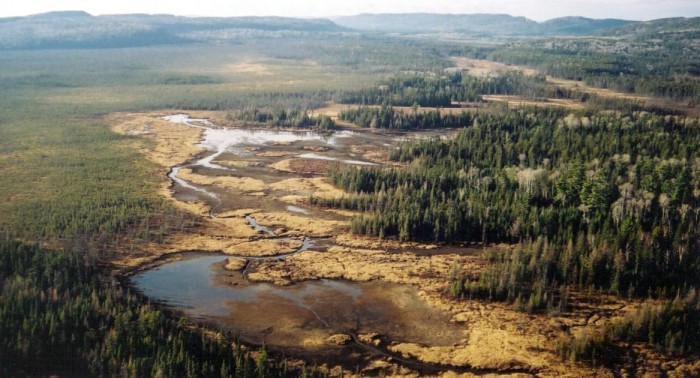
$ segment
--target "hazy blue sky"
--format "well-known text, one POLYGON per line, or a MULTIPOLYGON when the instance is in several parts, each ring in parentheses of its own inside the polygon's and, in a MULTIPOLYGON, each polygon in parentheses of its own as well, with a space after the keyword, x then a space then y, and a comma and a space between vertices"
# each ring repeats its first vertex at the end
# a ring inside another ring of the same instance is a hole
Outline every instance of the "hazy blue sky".
POLYGON ((422 12, 445 13, 504 13, 531 18, 540 21, 556 17, 571 15, 578 15, 595 18, 619 18, 641 20, 680 16, 691 17, 700 16, 700 0, 477 0, 290 0, 89 0, 3 0, 0 4, 0 17, 19 16, 58 10, 83 10, 95 15, 121 13, 161 13, 191 16, 224 16, 269 15, 297 17, 324 17, 336 15, 349 15, 361 13, 383 13, 422 12))

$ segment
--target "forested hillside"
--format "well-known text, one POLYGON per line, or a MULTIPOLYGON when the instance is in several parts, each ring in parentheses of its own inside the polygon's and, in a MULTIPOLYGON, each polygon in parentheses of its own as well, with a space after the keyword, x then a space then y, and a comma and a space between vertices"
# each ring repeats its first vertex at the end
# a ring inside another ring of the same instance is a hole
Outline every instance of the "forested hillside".
POLYGON ((581 17, 566 17, 553 19, 540 23, 524 17, 516 17, 504 14, 442 14, 409 13, 405 14, 364 14, 353 16, 338 17, 333 19, 337 24, 350 28, 368 31, 395 32, 409 34, 417 34, 443 32, 448 33, 458 33, 474 36, 513 36, 594 35, 604 30, 633 23, 632 21, 613 19, 598 20, 581 17))
POLYGON ((593 86, 643 95, 665 98, 695 106, 700 101, 700 88, 696 79, 700 71, 699 61, 700 18, 685 19, 667 19, 629 25, 607 31, 616 38, 558 38, 514 41, 484 53, 490 59, 510 64, 523 65, 536 68, 542 73, 556 77, 582 81, 593 86))
POLYGON ((552 98, 560 99, 564 98, 585 101, 593 97, 580 91, 565 89, 547 84, 544 75, 526 75, 519 71, 512 71, 480 77, 464 74, 458 72, 438 74, 434 72, 406 73, 390 78, 376 87, 352 92, 345 92, 336 101, 348 104, 376 105, 443 107, 461 107, 462 103, 477 102, 483 102, 482 95, 519 95, 526 99, 539 100, 546 100, 552 98))
POLYGON ((204 18, 179 17, 167 15, 115 15, 93 16, 84 12, 54 12, 32 16, 0 19, 0 49, 29 49, 114 48, 221 41, 233 41, 255 37, 275 37, 297 35, 309 36, 321 33, 339 33, 346 30, 328 20, 320 19, 300 19, 273 17, 204 18))

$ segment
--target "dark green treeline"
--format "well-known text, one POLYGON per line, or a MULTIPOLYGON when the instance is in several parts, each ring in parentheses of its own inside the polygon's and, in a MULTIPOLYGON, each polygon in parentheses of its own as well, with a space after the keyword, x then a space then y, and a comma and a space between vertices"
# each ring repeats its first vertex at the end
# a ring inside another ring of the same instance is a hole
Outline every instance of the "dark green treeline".
POLYGON ((387 80, 379 86, 352 92, 348 92, 338 95, 337 102, 349 104, 377 105, 443 107, 451 107, 463 102, 482 102, 482 95, 500 94, 505 95, 519 95, 529 99, 570 98, 584 101, 591 96, 581 92, 557 87, 547 83, 544 75, 526 75, 519 71, 508 71, 483 77, 464 75, 458 71, 449 73, 424 72, 398 75, 387 80))
POLYGON ((593 112, 569 113, 562 110, 528 108, 504 113, 483 112, 475 116, 470 126, 462 130, 451 140, 435 139, 409 142, 390 152, 390 159, 406 164, 406 169, 352 168, 337 169, 330 172, 332 183, 356 195, 339 199, 310 199, 315 204, 363 211, 363 215, 353 220, 351 229, 357 233, 410 240, 457 242, 522 242, 515 250, 490 256, 500 268, 475 280, 464 278, 455 283, 454 295, 479 295, 516 300, 519 295, 562 285, 573 284, 609 289, 623 295, 667 294, 697 286, 700 261, 698 250, 698 217, 700 213, 700 162, 697 152, 700 145, 700 127, 697 120, 646 113, 593 112))

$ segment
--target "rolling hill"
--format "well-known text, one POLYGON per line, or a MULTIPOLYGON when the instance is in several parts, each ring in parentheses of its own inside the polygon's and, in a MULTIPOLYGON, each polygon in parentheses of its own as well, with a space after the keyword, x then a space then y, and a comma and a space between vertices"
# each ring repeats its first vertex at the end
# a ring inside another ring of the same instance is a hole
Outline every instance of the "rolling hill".
POLYGON ((273 38, 281 36, 299 37, 304 36, 373 32, 409 35, 447 33, 479 37, 540 37, 563 36, 632 36, 636 38, 650 38, 661 33, 666 35, 681 33, 685 39, 689 33, 700 34, 700 18, 677 18, 640 22, 615 19, 593 19, 582 17, 565 17, 538 22, 522 17, 516 17, 504 14, 437 14, 423 13, 401 14, 364 14, 326 19, 307 19, 276 17, 237 17, 229 18, 134 14, 94 16, 82 11, 60 11, 21 17, 0 18, 0 50, 15 49, 113 48, 206 42, 239 43, 255 37, 273 38))
POLYGON ((590 35, 597 34, 602 30, 634 23, 633 21, 610 19, 599 20, 580 17, 566 17, 549 20, 541 23, 522 17, 516 17, 504 14, 438 14, 413 13, 409 14, 364 14, 353 16, 333 18, 338 25, 358 30, 405 33, 452 32, 469 34, 499 36, 541 36, 564 35, 590 35))
POLYGON ((144 46, 163 44, 187 43, 203 41, 230 41, 252 35, 274 36, 286 33, 327 33, 342 32, 346 30, 327 19, 300 19, 276 17, 200 18, 181 17, 169 15, 148 15, 140 14, 95 16, 79 11, 67 11, 63 12, 52 12, 24 17, 0 18, 0 49, 88 48, 106 48, 144 46))

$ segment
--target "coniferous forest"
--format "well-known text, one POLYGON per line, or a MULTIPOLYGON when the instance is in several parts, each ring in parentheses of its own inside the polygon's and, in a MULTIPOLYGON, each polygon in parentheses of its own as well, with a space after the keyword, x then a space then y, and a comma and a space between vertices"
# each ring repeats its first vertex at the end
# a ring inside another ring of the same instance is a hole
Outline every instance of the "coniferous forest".
POLYGON ((341 103, 371 105, 417 106, 434 107, 451 107, 457 104, 468 102, 482 102, 482 95, 519 95, 529 99, 565 98, 579 100, 586 99, 591 96, 581 92, 560 88, 548 86, 544 75, 526 75, 519 71, 508 71, 503 73, 481 77, 469 75, 464 75, 460 72, 450 73, 439 75, 433 72, 405 74, 390 78, 384 83, 374 88, 344 93, 337 101, 341 103))
MULTIPOLYGON (((696 154, 700 145, 700 125, 697 119, 640 112, 575 112, 535 107, 502 112, 482 112, 460 117, 444 116, 450 128, 457 117, 464 127, 450 140, 433 139, 408 142, 389 153, 390 160, 403 164, 403 168, 335 168, 328 173, 332 183, 356 195, 335 199, 309 198, 316 205, 362 211, 352 222, 352 232, 374 236, 423 241, 489 243, 517 243, 517 247, 487 254, 493 267, 479 277, 452 275, 450 293, 457 297, 505 300, 530 311, 566 306, 568 287, 580 287, 607 291, 625 297, 677 298, 659 312, 646 312, 646 322, 658 322, 648 327, 627 325, 616 332, 645 339, 639 332, 699 317, 696 295, 700 265, 698 223, 700 211, 700 162, 696 154)), ((650 332, 649 340, 676 351, 697 352, 698 329, 677 327, 650 332)), ((390 109, 375 109, 364 113, 391 114, 390 109)), ((420 128, 420 123, 408 123, 420 128)))
POLYGON ((105 282, 97 264, 79 253, 62 253, 25 245, 3 239, 0 243, 0 280, 3 290, 0 306, 0 332, 3 336, 0 345, 0 373, 10 376, 21 375, 32 376, 50 374, 69 376, 176 376, 221 377, 283 376, 294 373, 283 365, 269 361, 264 349, 255 353, 232 346, 235 339, 230 335, 208 336, 185 320, 179 321, 143 302, 142 298, 114 283, 105 282))

